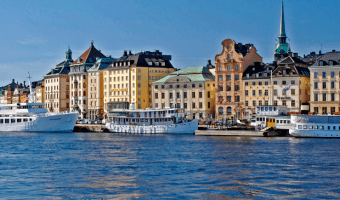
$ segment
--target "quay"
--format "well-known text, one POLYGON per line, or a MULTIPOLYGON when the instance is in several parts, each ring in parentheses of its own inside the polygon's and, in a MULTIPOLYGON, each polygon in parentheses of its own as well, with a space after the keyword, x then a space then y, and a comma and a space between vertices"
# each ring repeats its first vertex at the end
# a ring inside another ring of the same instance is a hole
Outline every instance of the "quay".
POLYGON ((205 130, 197 130, 195 131, 195 135, 200 136, 240 136, 257 137, 264 137, 264 136, 263 132, 259 131, 243 130, 222 130, 212 129, 209 129, 205 130))
POLYGON ((76 124, 73 131, 76 132, 108 132, 108 131, 105 126, 106 125, 100 124, 76 124))

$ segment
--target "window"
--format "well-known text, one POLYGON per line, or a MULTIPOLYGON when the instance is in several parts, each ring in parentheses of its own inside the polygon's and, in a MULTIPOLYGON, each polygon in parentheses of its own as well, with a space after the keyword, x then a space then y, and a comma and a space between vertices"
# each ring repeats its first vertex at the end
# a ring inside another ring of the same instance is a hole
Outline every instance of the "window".
POLYGON ((314 96, 314 101, 318 101, 318 93, 315 93, 314 96))
POLYGON ((314 78, 318 78, 318 72, 314 72, 314 78))
POLYGON ((173 93, 169 93, 170 98, 169 96, 169 98, 172 99, 173 97, 173 93))
POLYGON ((257 106, 256 105, 256 100, 253 100, 253 107, 257 106))
POLYGON ((240 96, 235 96, 235 102, 240 102, 240 96))
POLYGON ((219 81, 223 81, 223 76, 221 75, 219 75, 218 78, 219 81))
POLYGON ((223 114, 223 107, 219 107, 218 110, 219 116, 222 116, 223 114))
POLYGON ((295 107, 295 100, 292 100, 291 103, 291 107, 295 107))
POLYGON ((219 102, 222 103, 223 97, 224 96, 219 96, 219 102))
POLYGON ((291 85, 295 85, 295 80, 291 80, 291 85))
POLYGON ((319 66, 323 66, 323 61, 319 61, 319 66))
POLYGON ((259 80, 258 85, 262 85, 262 82, 260 81, 259 80))
POLYGON ((248 90, 245 90, 245 96, 248 96, 249 95, 248 90))
POLYGON ((208 102, 208 108, 210 108, 210 102, 208 102))
POLYGON ((326 89, 327 87, 327 82, 323 81, 325 82, 322 82, 323 86, 323 89, 326 89))
POLYGON ((182 93, 184 94, 184 98, 187 98, 187 92, 182 93))
POLYGON ((138 80, 141 80, 141 76, 138 76, 138 80))
POLYGON ((223 91, 223 85, 219 85, 219 91, 223 91))
POLYGON ((267 81, 265 81, 265 85, 268 85, 270 83, 267 81))
POLYGON ((331 61, 328 62, 329 66, 333 66, 333 61, 329 60, 331 61))
MULTIPOLYGON (((199 92, 199 98, 202 98, 203 97, 202 92, 199 92)), ((179 94, 179 93, 178 92, 178 94, 179 94)))
POLYGON ((235 81, 239 80, 239 75, 235 75, 235 81))
POLYGON ((227 54, 227 59, 230 59, 230 54, 227 54))
POLYGON ((291 89, 291 95, 295 95, 295 89, 291 89))
POLYGON ((277 89, 275 89, 273 90, 274 96, 277 96, 277 89))
POLYGON ((227 115, 232 115, 232 108, 231 107, 227 107, 227 115))
POLYGON ((227 96, 227 102, 232 102, 231 96, 227 96))
POLYGON ((335 93, 331 93, 331 101, 335 101, 335 93))
POLYGON ((163 100, 165 97, 165 93, 161 93, 161 96, 163 100))
POLYGON ((322 95, 323 99, 323 101, 327 101, 327 93, 323 93, 322 95))
POLYGON ((318 89, 318 82, 314 82, 314 89, 318 89))
POLYGON ((262 106, 262 100, 259 100, 259 106, 262 106))
POLYGON ((333 71, 331 71, 331 78, 334 78, 335 76, 335 72, 333 71))
POLYGON ((286 100, 283 100, 282 103, 283 106, 286 106, 286 100))
POLYGON ((254 80, 252 83, 252 86, 255 86, 256 84, 256 82, 254 80))
POLYGON ((273 85, 277 85, 277 81, 273 81, 273 85))
POLYGON ((331 81, 331 88, 334 89, 335 87, 335 82, 333 81, 331 81))
POLYGON ((231 81, 231 75, 227 75, 227 81, 231 81))
POLYGON ((199 102, 199 108, 202 109, 203 107, 203 106, 202 102, 199 102))
POLYGON ((195 92, 192 92, 192 98, 195 98, 195 92))
POLYGON ((262 96, 262 90, 259 90, 259 96, 262 96))
MULTIPOLYGON (((268 106, 268 100, 265 100, 265 105, 268 106)), ((271 107, 270 106, 270 108, 271 108, 271 107)))
POLYGON ((327 73, 326 72, 322 72, 322 78, 326 78, 327 77, 327 73))
POLYGON ((158 99, 158 93, 155 93, 155 99, 158 99))
POLYGON ((245 82, 245 86, 248 86, 249 84, 249 82, 245 82))
POLYGON ((252 90, 252 96, 256 96, 256 90, 252 90))
POLYGON ((240 89, 239 85, 235 85, 235 91, 239 91, 240 89))
POLYGON ((192 103, 192 107, 194 110, 195 106, 195 102, 192 103))
POLYGON ((239 71, 239 66, 237 64, 235 67, 236 72, 238 69, 239 71))
POLYGON ((227 67, 228 72, 229 71, 231 70, 231 66, 229 64, 227 67))
POLYGON ((195 84, 192 84, 192 88, 195 88, 195 84))
POLYGON ((286 81, 282 81, 282 85, 286 85, 286 81))
POLYGON ((222 71, 222 66, 219 66, 219 71, 222 71))

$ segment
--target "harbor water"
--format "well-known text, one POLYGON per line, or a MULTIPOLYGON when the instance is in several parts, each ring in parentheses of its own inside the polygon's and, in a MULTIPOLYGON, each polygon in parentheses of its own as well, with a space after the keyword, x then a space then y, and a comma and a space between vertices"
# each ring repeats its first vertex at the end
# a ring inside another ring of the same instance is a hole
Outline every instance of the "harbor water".
POLYGON ((275 138, 253 137, 212 137, 188 135, 142 135, 99 133, 0 133, 0 199, 159 199, 163 198, 178 199, 340 199, 340 166, 339 151, 340 139, 301 139, 282 137, 275 138))

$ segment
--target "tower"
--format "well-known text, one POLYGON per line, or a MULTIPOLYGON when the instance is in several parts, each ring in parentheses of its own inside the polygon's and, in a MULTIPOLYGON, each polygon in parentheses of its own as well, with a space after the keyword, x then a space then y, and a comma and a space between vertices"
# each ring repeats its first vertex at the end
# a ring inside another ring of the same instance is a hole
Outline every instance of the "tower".
POLYGON ((72 52, 68 46, 68 50, 66 52, 66 61, 72 61, 73 63, 72 56, 72 52))
POLYGON ((286 57, 288 56, 288 52, 291 52, 290 46, 287 42, 286 40, 287 38, 285 30, 284 12, 283 2, 282 0, 281 11, 281 15, 280 28, 279 41, 276 45, 274 53, 274 60, 277 61, 282 59, 282 57, 286 57))

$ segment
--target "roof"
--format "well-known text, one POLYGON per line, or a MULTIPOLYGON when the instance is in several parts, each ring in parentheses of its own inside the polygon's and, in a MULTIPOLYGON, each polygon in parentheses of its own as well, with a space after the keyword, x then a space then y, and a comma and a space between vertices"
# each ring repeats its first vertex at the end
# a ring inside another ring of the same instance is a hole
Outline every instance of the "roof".
POLYGON ((102 70, 109 66, 113 61, 114 63, 115 58, 102 58, 98 60, 97 60, 95 64, 96 65, 94 65, 87 71, 95 71, 102 70))
POLYGON ((321 60, 323 63, 322 67, 323 66, 328 65, 329 61, 333 61, 333 65, 335 65, 340 64, 340 51, 337 51, 333 50, 332 52, 328 52, 324 54, 319 57, 318 57, 312 66, 319 66, 321 60))
POLYGON ((104 55, 98 50, 94 47, 93 42, 92 40, 91 42, 91 46, 77 59, 71 64, 74 65, 89 63, 95 63, 98 57, 99 58, 106 58, 106 56, 104 55))
POLYGON ((310 76, 310 72, 308 68, 307 67, 303 67, 297 66, 293 65, 295 66, 278 66, 273 72, 273 76, 277 77, 278 76, 283 76, 283 71, 285 70, 286 75, 284 75, 288 77, 293 76, 310 76))
POLYGON ((262 64, 258 62, 256 62, 255 65, 251 65, 247 67, 247 68, 243 73, 243 78, 241 78, 245 80, 248 79, 252 79, 256 78, 257 79, 270 78, 271 74, 271 71, 275 69, 277 67, 276 64, 262 64), (258 76, 255 75, 258 74, 258 76))
POLYGON ((184 77, 190 80, 190 82, 196 82, 211 81, 215 81, 215 77, 209 70, 207 66, 203 66, 199 67, 189 67, 172 73, 163 78, 156 81, 151 84, 158 83, 164 83, 168 80, 173 77, 184 77))
POLYGON ((124 56, 122 56, 114 61, 108 68, 123 67, 131 66, 134 67, 142 67, 169 68, 174 68, 171 63, 170 61, 172 56, 168 55, 163 55, 161 51, 156 50, 155 52, 146 51, 137 53, 132 55, 131 50, 128 54, 125 50, 123 55, 124 56), (118 64, 118 66, 115 65, 118 64))
POLYGON ((298 64, 309 65, 300 59, 296 57, 293 57, 289 56, 285 58, 283 58, 280 62, 279 60, 278 65, 293 64, 298 64))

